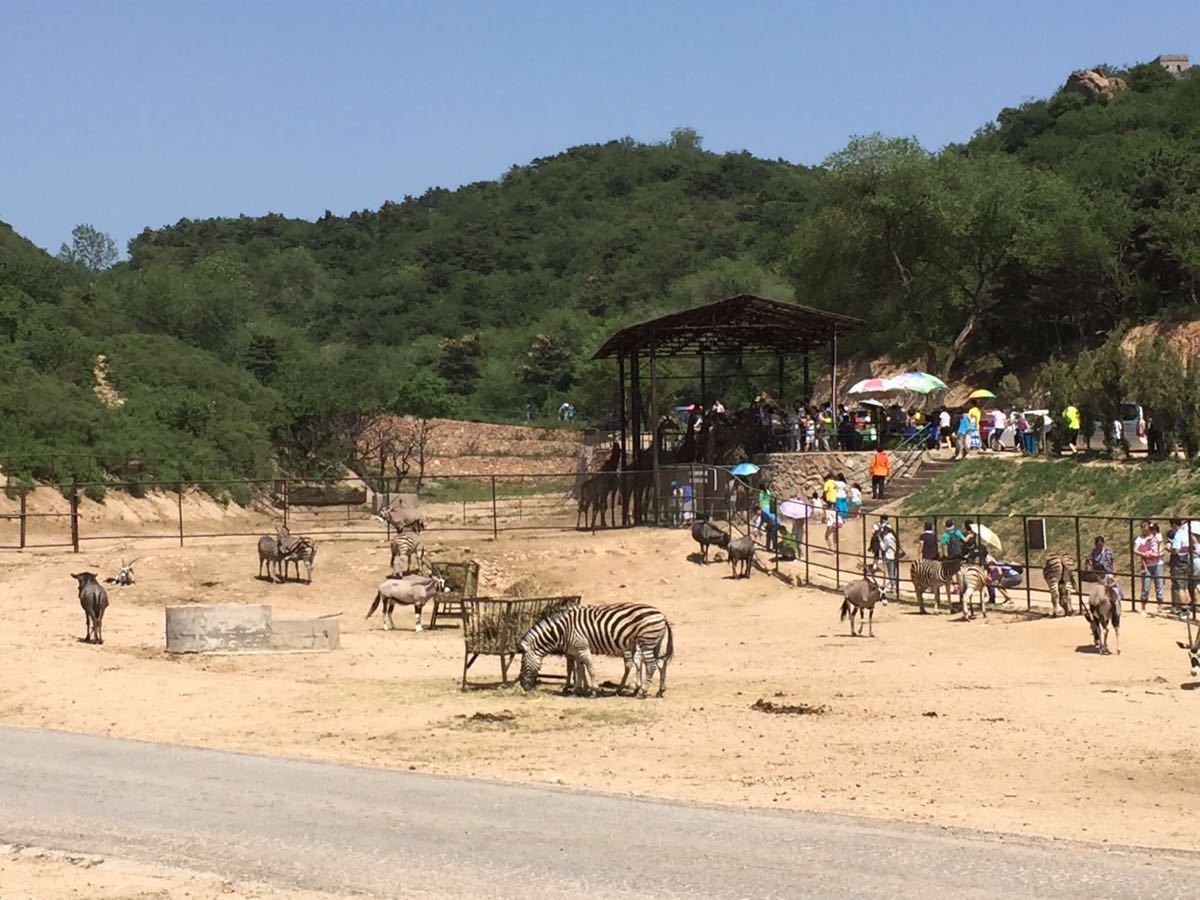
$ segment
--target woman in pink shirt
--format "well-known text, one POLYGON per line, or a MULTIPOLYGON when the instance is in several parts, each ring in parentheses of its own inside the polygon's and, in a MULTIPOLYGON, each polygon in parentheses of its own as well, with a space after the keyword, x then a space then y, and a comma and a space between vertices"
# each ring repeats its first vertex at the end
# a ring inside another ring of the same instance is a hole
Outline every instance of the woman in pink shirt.
POLYGON ((1140 535, 1135 539, 1133 548, 1142 565, 1141 590, 1142 615, 1144 616, 1148 601, 1150 580, 1153 576, 1157 603, 1161 604, 1163 600, 1162 549, 1161 538, 1155 533, 1157 529, 1151 522, 1144 520, 1140 526, 1140 535))

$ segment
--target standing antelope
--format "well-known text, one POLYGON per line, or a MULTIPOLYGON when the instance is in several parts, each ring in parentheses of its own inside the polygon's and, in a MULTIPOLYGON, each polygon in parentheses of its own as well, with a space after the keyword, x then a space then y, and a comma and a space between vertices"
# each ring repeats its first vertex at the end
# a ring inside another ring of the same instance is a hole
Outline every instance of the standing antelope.
POLYGON ((1190 668, 1190 674, 1194 677, 1200 675, 1200 629, 1193 639, 1191 623, 1189 618, 1187 621, 1188 635, 1188 644, 1177 641, 1177 646, 1187 652, 1189 656, 1190 668))
POLYGON ((840 621, 845 621, 849 615, 851 636, 861 636, 863 618, 867 619, 868 636, 873 637, 873 613, 875 604, 881 601, 883 605, 887 606, 886 589, 886 581, 881 584, 878 578, 878 572, 873 564, 869 563, 863 566, 863 577, 848 584, 843 591, 844 599, 841 609, 840 621), (856 634, 854 622, 855 615, 859 615, 859 627, 856 634))
POLYGON ((1114 643, 1119 656, 1120 598, 1116 591, 1117 583, 1115 577, 1107 573, 1102 581, 1091 586, 1087 603, 1083 608, 1083 615, 1090 625, 1096 650, 1104 654, 1108 654, 1107 640, 1110 621, 1114 634, 1114 643))
POLYGON ((102 620, 109 601, 106 591, 97 580, 95 573, 84 572, 78 574, 72 573, 71 577, 76 579, 78 586, 78 597, 85 614, 87 631, 83 642, 88 643, 103 644, 102 631, 102 620))

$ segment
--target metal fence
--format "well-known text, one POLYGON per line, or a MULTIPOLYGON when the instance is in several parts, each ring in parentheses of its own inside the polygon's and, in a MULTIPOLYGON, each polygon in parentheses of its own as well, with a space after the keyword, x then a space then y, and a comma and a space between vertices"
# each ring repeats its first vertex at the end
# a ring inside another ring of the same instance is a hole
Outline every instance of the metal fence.
MULTIPOLYGON (((758 561, 770 571, 806 583, 838 589, 861 574, 863 566, 874 559, 869 540, 881 514, 850 515, 828 529, 819 509, 811 519, 781 520, 795 535, 799 558, 785 561, 777 555, 777 531, 757 523, 759 504, 755 486, 719 467, 698 464, 661 467, 657 472, 605 473, 604 512, 577 503, 580 484, 596 473, 450 476, 378 480, 352 477, 326 481, 295 479, 106 483, 110 501, 127 494, 149 500, 124 526, 118 517, 97 515, 84 496, 98 485, 74 484, 61 488, 64 499, 57 510, 31 510, 26 491, 15 491, 16 511, 0 513, 0 549, 69 548, 78 551, 91 542, 167 540, 182 546, 189 540, 265 534, 281 523, 296 533, 337 540, 387 539, 390 528, 376 514, 397 495, 415 495, 430 530, 497 535, 516 530, 562 531, 643 524, 687 528, 697 517, 724 524, 734 534, 752 534, 760 552, 758 561), (251 501, 224 515, 219 505, 239 493, 251 501)), ((933 516, 887 515, 903 556, 892 595, 906 601, 917 599, 909 578, 909 563, 920 555, 917 539, 927 521, 939 535, 948 519, 962 530, 983 524, 1000 540, 991 555, 1021 571, 1020 583, 1006 590, 1013 603, 1003 608, 1048 614, 1050 598, 1041 573, 1049 553, 1072 556, 1079 596, 1094 577, 1087 562, 1095 537, 1102 536, 1113 554, 1113 572, 1125 598, 1139 608, 1144 593, 1153 608, 1184 607, 1194 618, 1199 580, 1188 561, 1185 574, 1170 572, 1170 556, 1164 556, 1159 574, 1146 574, 1134 547, 1141 519, 1131 517, 1006 515, 968 510, 944 510, 933 516)), ((1169 527, 1159 520, 1164 537, 1169 527)))

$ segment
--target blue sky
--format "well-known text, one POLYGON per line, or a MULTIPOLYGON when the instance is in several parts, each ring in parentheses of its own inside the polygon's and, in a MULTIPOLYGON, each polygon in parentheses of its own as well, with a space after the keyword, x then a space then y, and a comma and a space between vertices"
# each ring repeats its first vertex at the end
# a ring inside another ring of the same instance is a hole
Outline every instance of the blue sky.
POLYGON ((276 212, 308 218, 378 206, 385 200, 501 175, 509 166, 577 144, 623 137, 659 142, 677 125, 694 126, 712 151, 740 150, 814 165, 856 133, 912 134, 932 149, 966 137, 1004 106, 1053 92, 1071 70, 1101 62, 1129 63, 1173 51, 1200 57, 1200 1, 1166 0, 1144 5, 1108 0, 1010 0, 1006 2, 706 2, 307 2, 0 2, 0 218, 41 245, 55 250, 77 222, 90 222, 124 243, 142 229, 190 218, 276 212))

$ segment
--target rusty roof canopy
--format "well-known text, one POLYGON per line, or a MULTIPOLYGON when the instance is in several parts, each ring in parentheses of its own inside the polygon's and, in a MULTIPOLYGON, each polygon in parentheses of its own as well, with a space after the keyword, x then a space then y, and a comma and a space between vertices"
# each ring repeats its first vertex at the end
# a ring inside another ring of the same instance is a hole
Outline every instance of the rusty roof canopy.
POLYGON ((667 357, 692 357, 738 353, 801 353, 828 343, 862 326, 862 320, 793 303, 744 294, 626 327, 611 336, 595 354, 595 360, 651 352, 667 357))

